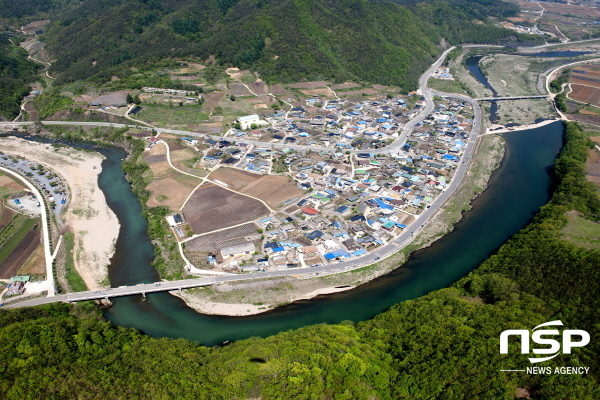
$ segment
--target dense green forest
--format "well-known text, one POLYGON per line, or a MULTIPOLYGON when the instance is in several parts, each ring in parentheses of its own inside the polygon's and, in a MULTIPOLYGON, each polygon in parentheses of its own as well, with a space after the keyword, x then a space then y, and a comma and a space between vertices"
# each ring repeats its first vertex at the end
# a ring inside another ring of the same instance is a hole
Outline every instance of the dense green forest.
POLYGON ((5 119, 11 120, 18 116, 21 99, 30 92, 30 88, 28 84, 36 79, 36 74, 40 67, 39 65, 31 61, 27 60, 27 52, 19 47, 11 43, 7 37, 0 36, 0 120, 5 119))
POLYGON ((356 324, 316 325, 268 337, 243 340, 224 347, 209 348, 184 340, 150 338, 135 331, 105 322, 92 304, 58 305, 0 312, 0 397, 8 399, 64 398, 235 399, 254 398, 271 399, 515 399, 516 389, 527 390, 531 399, 600 399, 598 368, 599 301, 597 297, 600 252, 581 249, 562 241, 560 231, 566 222, 565 212, 573 210, 596 222, 600 217, 600 203, 596 187, 585 180, 585 163, 591 143, 573 123, 568 123, 564 147, 555 164, 555 186, 553 198, 540 212, 531 224, 511 239, 477 269, 451 287, 396 305, 371 320, 356 324), (508 355, 499 355, 499 334, 506 329, 527 329, 552 319, 561 319, 567 328, 588 330, 593 340, 588 346, 545 362, 544 366, 590 366, 589 375, 533 375, 500 372, 499 369, 521 369, 532 365, 516 349, 508 355))
POLYGON ((35 15, 36 18, 43 17, 61 10, 65 10, 81 2, 78 0, 0 0, 0 18, 6 18, 12 21, 18 21, 25 22, 23 18, 30 18, 35 15))
POLYGON ((217 63, 256 70, 268 82, 288 82, 312 79, 328 79, 338 81, 355 80, 399 86, 406 90, 414 89, 421 74, 440 52, 443 40, 455 44, 467 42, 514 45, 540 44, 544 40, 539 36, 519 34, 494 26, 490 19, 517 15, 518 7, 501 1, 478 0, 415 1, 317 0, 88 0, 62 14, 51 23, 43 37, 56 60, 51 69, 51 75, 58 75, 58 84, 91 78, 102 83, 114 75, 124 78, 134 73, 129 67, 147 61, 170 57, 196 57, 203 61, 214 55, 217 63))

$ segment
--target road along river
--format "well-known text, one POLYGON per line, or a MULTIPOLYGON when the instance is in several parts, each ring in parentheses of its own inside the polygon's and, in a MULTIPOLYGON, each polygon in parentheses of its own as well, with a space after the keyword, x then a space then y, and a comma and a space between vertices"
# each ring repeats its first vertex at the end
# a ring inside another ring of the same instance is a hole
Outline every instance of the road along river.
MULTIPOLYGON (((229 317, 202 315, 187 307, 183 301, 166 293, 149 294, 146 299, 136 296, 115 299, 114 305, 105 311, 105 316, 111 321, 122 326, 133 327, 151 336, 162 337, 187 338, 209 345, 256 336, 267 336, 283 331, 317 323, 336 323, 344 320, 361 321, 372 317, 398 302, 417 297, 450 284, 474 268, 494 251, 509 237, 527 224, 533 214, 549 199, 550 178, 548 172, 555 157, 562 144, 563 122, 557 122, 541 128, 505 133, 507 151, 501 166, 493 175, 488 188, 473 203, 473 207, 456 226, 454 230, 428 248, 415 253, 406 264, 389 274, 350 291, 294 303, 263 314, 245 317, 229 317)), ((156 271, 152 268, 153 248, 146 233, 147 222, 141 217, 141 207, 123 176, 121 160, 126 154, 121 148, 96 149, 106 156, 99 182, 110 206, 116 214, 122 227, 109 271, 112 287, 151 282, 158 280, 156 271)))

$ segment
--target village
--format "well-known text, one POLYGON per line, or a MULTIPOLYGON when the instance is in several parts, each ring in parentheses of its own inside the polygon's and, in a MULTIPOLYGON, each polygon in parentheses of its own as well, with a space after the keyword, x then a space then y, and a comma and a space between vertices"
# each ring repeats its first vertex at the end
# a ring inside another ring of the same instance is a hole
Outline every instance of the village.
MULTIPOLYGON (((290 268, 304 268, 320 266, 358 258, 390 242, 413 224, 421 224, 418 217, 448 186, 458 165, 471 132, 473 112, 470 104, 457 99, 436 97, 434 111, 414 128, 401 148, 388 147, 400 134, 404 125, 419 113, 424 105, 423 98, 414 92, 407 98, 391 97, 356 101, 313 97, 290 109, 265 116, 251 115, 239 117, 224 137, 194 136, 184 137, 182 142, 204 156, 198 157, 197 168, 209 169, 207 181, 189 195, 185 204, 167 219, 186 259, 188 272, 200 274, 208 270, 241 273, 290 268), (264 179, 286 178, 287 182, 269 182, 264 179)), ((163 140, 159 137, 149 137, 149 150, 163 140)))

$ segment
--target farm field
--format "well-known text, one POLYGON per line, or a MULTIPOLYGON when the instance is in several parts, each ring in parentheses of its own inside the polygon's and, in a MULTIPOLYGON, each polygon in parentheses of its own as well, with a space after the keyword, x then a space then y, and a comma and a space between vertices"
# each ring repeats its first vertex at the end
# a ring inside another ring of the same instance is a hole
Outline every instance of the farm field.
POLYGON ((16 212, 9 208, 4 206, 0 206, 0 229, 1 231, 3 227, 7 225, 16 213, 16 212))
POLYGON ((19 271, 17 275, 45 275, 46 271, 44 249, 41 241, 33 252, 19 271))
POLYGON ((39 222, 37 219, 30 219, 21 214, 17 214, 12 219, 0 232, 0 278, 7 279, 15 275, 20 269, 39 244, 40 230, 34 230, 39 222))
POLYGON ((282 85, 279 84, 269 85, 270 93, 271 93, 275 95, 283 95, 288 93, 287 90, 284 89, 282 85))
POLYGON ((334 90, 345 90, 360 87, 360 85, 356 83, 345 83, 343 84, 338 84, 331 86, 331 89, 334 90))
POLYGON ((523 21, 534 23, 543 31, 550 31, 558 37, 563 38, 568 37, 573 40, 581 38, 588 38, 590 33, 594 32, 590 27, 600 16, 600 12, 595 3, 584 0, 576 4, 569 4, 545 2, 541 3, 522 0, 511 0, 511 2, 518 4, 521 10, 521 18, 510 18, 514 23, 518 24, 523 21))
POLYGON ((165 174, 170 168, 170 167, 167 161, 165 145, 159 144, 153 146, 150 150, 143 153, 144 157, 154 176, 161 176, 165 174))
POLYGON ((222 248, 243 244, 247 242, 247 241, 244 237, 251 235, 257 234, 257 226, 253 223, 249 223, 243 225, 218 232, 197 237, 186 242, 185 248, 194 251, 211 252, 215 252, 222 248))
POLYGON ((335 98, 334 94, 330 88, 326 88, 322 89, 319 89, 301 90, 301 93, 307 96, 321 95, 330 98, 335 98))
POLYGON ((198 106, 176 106, 172 107, 166 106, 159 106, 142 103, 142 110, 136 115, 136 119, 144 121, 158 126, 177 125, 188 125, 199 124, 207 120, 208 120, 208 114, 204 113, 198 106))
POLYGON ((322 81, 313 81, 311 82, 305 82, 286 85, 288 87, 292 88, 305 89, 324 88, 332 84, 330 83, 332 82, 322 81))
POLYGON ((193 188, 179 182, 172 178, 165 178, 163 179, 153 180, 145 189, 151 192, 151 195, 147 202, 147 206, 151 207, 162 206, 166 206, 173 211, 178 211, 193 189, 193 188))
POLYGON ((598 105, 600 102, 600 65, 587 65, 572 69, 570 77, 570 85, 572 90, 568 95, 568 97, 574 100, 594 105, 598 105))
POLYGON ((338 93, 339 96, 343 95, 344 96, 361 96, 362 94, 371 95, 379 94, 381 92, 380 91, 370 88, 366 88, 364 89, 342 92, 338 93))
POLYGON ((183 210, 185 217, 195 234, 205 233, 239 224, 253 220, 269 213, 269 211, 263 204, 256 200, 230 191, 214 184, 204 184, 194 192, 183 210))
POLYGON ((234 82, 230 84, 230 88, 229 92, 231 95, 238 96, 252 96, 252 94, 242 83, 236 82, 234 82))
MULTIPOLYGON (((224 91, 213 91, 213 92, 205 94, 204 96, 205 100, 205 109, 210 112, 214 111, 214 110, 218 105, 221 99, 224 97, 225 93, 224 91)), ((205 119, 209 119, 207 115, 205 119)))
POLYGON ((256 174, 246 171, 235 169, 233 168, 221 167, 211 173, 208 178, 212 180, 218 180, 225 183, 229 185, 231 189, 238 190, 254 182, 262 177, 262 175, 256 174))
POLYGON ((600 188, 600 154, 596 151, 590 149, 590 155, 586 167, 586 178, 590 181, 595 183, 600 188))
POLYGON ((277 206, 281 203, 291 198, 300 196, 303 192, 298 188, 293 180, 286 176, 262 176, 261 178, 243 188, 240 192, 256 197, 266 202, 269 206, 273 208, 277 206))
POLYGON ((25 189, 24 187, 12 179, 8 176, 0 173, 0 196, 5 196, 17 193, 25 189))

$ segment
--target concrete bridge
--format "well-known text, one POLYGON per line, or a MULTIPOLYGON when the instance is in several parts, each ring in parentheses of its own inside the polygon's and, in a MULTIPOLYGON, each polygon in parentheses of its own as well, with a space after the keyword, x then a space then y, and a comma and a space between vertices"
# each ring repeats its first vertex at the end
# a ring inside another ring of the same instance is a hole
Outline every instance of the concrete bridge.
POLYGON ((522 96, 500 97, 491 97, 474 99, 477 101, 489 101, 491 102, 496 101, 515 100, 532 99, 536 99, 549 98, 552 96, 548 95, 538 95, 534 96, 522 96))
POLYGON ((45 304, 55 302, 75 302, 89 300, 108 299, 116 297, 142 294, 145 298, 146 293, 152 293, 176 290, 212 285, 216 283, 216 279, 198 278, 196 279, 190 279, 174 281, 166 281, 130 286, 124 286, 93 291, 78 292, 28 300, 7 304, 4 306, 7 308, 15 308, 45 304))

